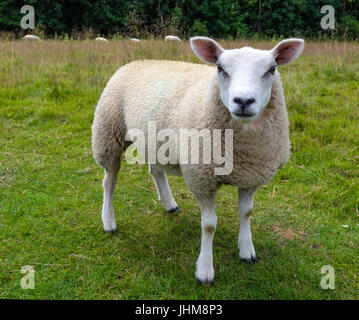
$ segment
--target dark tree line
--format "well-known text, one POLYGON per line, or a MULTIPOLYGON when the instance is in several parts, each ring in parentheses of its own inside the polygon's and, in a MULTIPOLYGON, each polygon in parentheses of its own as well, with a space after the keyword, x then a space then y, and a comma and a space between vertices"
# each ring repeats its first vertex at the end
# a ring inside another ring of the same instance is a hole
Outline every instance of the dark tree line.
POLYGON ((189 36, 196 34, 207 35, 221 38, 236 37, 248 37, 259 36, 263 37, 294 36, 302 36, 310 38, 315 38, 326 35, 350 38, 359 38, 359 0, 206 0, 202 1, 186 0, 102 0, 95 1, 85 0, 28 0, 24 1, 8 0, 0 0, 0 31, 4 31, 17 33, 21 32, 20 23, 22 16, 19 9, 25 4, 32 5, 35 9, 35 18, 36 26, 41 28, 49 37, 57 35, 71 35, 75 32, 91 30, 95 33, 104 35, 117 34, 125 36, 146 36, 150 35, 159 36, 168 33, 189 36), (336 30, 323 30, 319 24, 324 14, 319 11, 323 5, 331 5, 335 8, 336 30))

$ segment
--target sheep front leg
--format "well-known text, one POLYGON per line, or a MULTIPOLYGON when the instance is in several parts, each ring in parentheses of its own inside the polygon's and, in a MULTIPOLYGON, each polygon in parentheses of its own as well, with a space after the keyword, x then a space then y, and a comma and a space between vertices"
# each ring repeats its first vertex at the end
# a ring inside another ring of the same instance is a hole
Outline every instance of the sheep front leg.
POLYGON ((200 254, 197 261, 197 269, 195 274, 198 281, 202 283, 206 283, 211 284, 213 280, 214 276, 213 259, 212 244, 216 227, 217 222, 217 218, 215 210, 215 203, 214 198, 204 202, 199 200, 201 212, 201 224, 202 228, 201 249, 200 254))
POLYGON ((251 264, 258 261, 256 255, 254 247, 252 241, 252 237, 250 227, 250 218, 253 206, 253 202, 254 196, 256 189, 238 189, 239 212, 240 220, 240 228, 238 242, 239 250, 240 250, 239 254, 240 258, 247 261, 251 264))

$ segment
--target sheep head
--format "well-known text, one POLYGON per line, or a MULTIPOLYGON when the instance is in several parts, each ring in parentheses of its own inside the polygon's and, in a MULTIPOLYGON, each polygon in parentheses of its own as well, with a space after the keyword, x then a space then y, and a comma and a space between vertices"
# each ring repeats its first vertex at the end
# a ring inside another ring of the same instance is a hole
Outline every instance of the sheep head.
POLYGON ((245 47, 238 49, 224 50, 215 40, 205 37, 192 37, 190 41, 193 52, 203 61, 207 63, 216 64, 220 88, 220 93, 221 99, 224 105, 229 111, 234 119, 241 122, 250 122, 257 118, 260 113, 267 105, 270 99, 273 79, 276 75, 276 66, 288 64, 295 60, 302 52, 304 45, 304 40, 292 38, 281 41, 272 50, 260 50, 249 47, 245 47))

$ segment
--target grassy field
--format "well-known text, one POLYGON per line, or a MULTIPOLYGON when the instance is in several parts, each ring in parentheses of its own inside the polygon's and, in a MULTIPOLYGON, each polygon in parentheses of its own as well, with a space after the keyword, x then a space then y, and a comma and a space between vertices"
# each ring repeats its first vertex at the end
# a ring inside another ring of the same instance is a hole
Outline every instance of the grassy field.
MULTIPOLYGON (((239 261, 237 241, 239 227, 236 188, 222 187, 217 198, 218 225, 214 242, 215 283, 212 287, 198 285, 194 278, 195 264, 199 252, 201 231, 199 207, 180 177, 169 177, 174 197, 182 210, 180 214, 168 215, 157 200, 155 189, 146 166, 122 165, 114 203, 119 231, 114 235, 103 232, 101 218, 103 172, 95 165, 91 152, 91 126, 96 103, 106 83, 118 67, 133 60, 143 58, 181 60, 199 62, 191 52, 188 43, 177 45, 156 41, 137 43, 122 41, 99 44, 92 41, 45 41, 40 43, 0 42, 0 298, 59 299, 359 299, 359 43, 308 43, 302 56, 290 66, 280 68, 284 85, 290 121, 292 156, 285 168, 257 193, 252 218, 253 242, 261 262, 252 265, 239 261), (20 285, 21 266, 32 265, 36 270, 34 290, 23 290, 20 285), (335 290, 323 290, 320 286, 323 265, 331 265, 335 271, 335 290)), ((219 42, 226 48, 248 45, 270 49, 275 43, 263 42, 225 42, 219 42)))

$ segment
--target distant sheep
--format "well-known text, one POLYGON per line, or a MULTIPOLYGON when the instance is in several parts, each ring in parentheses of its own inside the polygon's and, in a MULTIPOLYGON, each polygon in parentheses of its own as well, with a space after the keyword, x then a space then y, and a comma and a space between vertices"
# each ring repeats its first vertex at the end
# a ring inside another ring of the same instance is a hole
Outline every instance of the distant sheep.
MULTIPOLYGON (((221 185, 227 184, 238 188, 240 227, 238 241, 240 258, 252 263, 257 261, 250 228, 250 220, 255 192, 260 186, 269 181, 288 160, 290 155, 289 124, 282 84, 277 67, 292 62, 301 54, 304 44, 303 39, 289 39, 281 41, 271 50, 262 50, 246 47, 240 49, 226 50, 213 40, 205 37, 194 37, 189 40, 193 51, 202 61, 216 65, 211 66, 175 61, 165 61, 147 60, 135 61, 120 68, 109 81, 98 102, 92 127, 92 147, 95 160, 106 171, 103 182, 104 196, 102 219, 105 231, 112 232, 116 231, 116 225, 113 204, 113 195, 121 160, 121 155, 134 140, 128 133, 132 130, 139 130, 144 133, 145 141, 159 150, 160 145, 153 144, 149 139, 148 123, 156 120, 156 132, 168 128, 178 131, 186 129, 232 130, 232 170, 224 175, 213 174, 218 166, 213 158, 210 164, 196 163, 161 164, 157 162, 150 164, 150 173, 153 179, 160 199, 166 210, 172 212, 179 210, 169 187, 166 173, 182 175, 188 187, 198 201, 202 216, 201 221, 202 231, 201 250, 197 261, 196 276, 200 282, 211 283, 214 277, 212 243, 217 223, 215 208, 215 195, 221 185)), ((212 150, 216 149, 215 144, 206 146, 212 150)), ((144 155, 147 162, 149 156, 144 155)))
POLYGON ((142 41, 141 40, 134 38, 130 38, 130 41, 138 42, 142 41))
POLYGON ((181 43, 182 42, 180 38, 178 36, 168 35, 165 37, 165 42, 167 42, 172 41, 181 43))
POLYGON ((22 38, 23 40, 32 41, 38 41, 42 40, 37 36, 33 35, 27 35, 22 38))
POLYGON ((98 37, 94 40, 96 41, 108 43, 110 42, 105 38, 101 37, 98 37))

